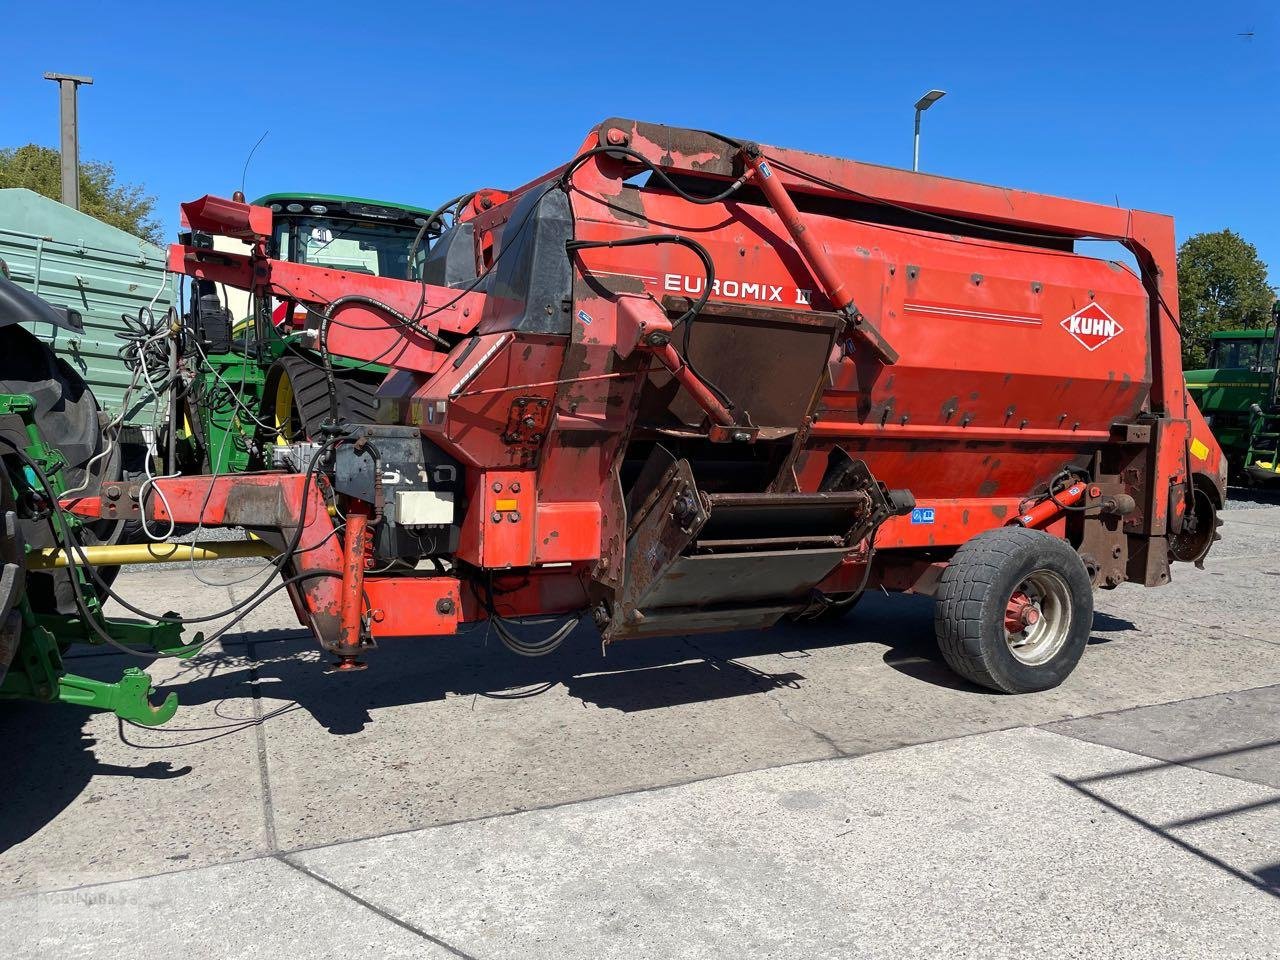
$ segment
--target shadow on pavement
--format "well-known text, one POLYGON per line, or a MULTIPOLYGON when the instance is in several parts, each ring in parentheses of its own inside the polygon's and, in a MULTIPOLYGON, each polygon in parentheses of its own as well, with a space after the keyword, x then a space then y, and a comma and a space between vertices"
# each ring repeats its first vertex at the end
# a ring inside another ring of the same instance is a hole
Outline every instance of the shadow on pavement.
POLYGON ((292 701, 285 709, 304 709, 334 735, 361 732, 374 709, 465 696, 513 699, 533 696, 559 685, 586 704, 629 712, 764 693, 801 684, 805 678, 800 669, 771 673, 740 661, 769 653, 802 662, 810 650, 859 642, 884 643, 911 656, 932 648, 932 607, 920 598, 874 596, 843 621, 818 625, 783 623, 770 630, 620 642, 602 654, 598 634, 590 624, 581 624, 555 653, 535 659, 512 655, 482 622, 455 637, 392 641, 369 653, 367 670, 338 676, 323 674, 327 658, 302 629, 250 631, 226 640, 220 669, 208 676, 195 674, 174 688, 184 706, 259 695, 274 703, 292 701))
MULTIPOLYGON (((368 670, 333 677, 322 672, 327 658, 302 629, 249 631, 227 641, 219 670, 176 686, 182 704, 206 703, 229 697, 260 696, 289 703, 273 712, 303 708, 333 735, 360 733, 375 709, 463 696, 515 699, 533 697, 558 685, 585 704, 628 712, 767 693, 781 688, 798 687, 805 679, 802 671, 767 672, 741 661, 767 654, 802 661, 809 651, 853 643, 880 643, 888 647, 883 662, 909 677, 944 688, 991 697, 992 693, 955 675, 940 657, 934 637, 932 600, 923 597, 870 595, 844 620, 819 624, 782 623, 770 630, 622 641, 602 653, 597 632, 588 624, 580 625, 554 654, 536 658, 516 657, 481 622, 455 637, 391 641, 368 654, 368 670)), ((1099 613, 1093 626, 1103 634, 1137 629, 1131 622, 1099 613)), ((1108 642, 1109 637, 1095 635, 1091 642, 1108 642)), ((270 720, 269 713, 247 723, 270 720)))
MULTIPOLYGON (((0 853, 36 833, 79 797, 93 777, 109 776, 148 779, 169 779, 189 774, 193 768, 160 761, 129 766, 100 762, 93 753, 98 739, 85 728, 92 714, 82 708, 66 705, 17 701, 0 703, 0 742, 4 742, 7 755, 3 815, 0 819, 0 853)), ((67 668, 78 674, 106 680, 117 679, 121 668, 118 655, 70 657, 67 668)))
POLYGON ((1270 749, 1280 744, 1280 739, 1262 743, 1251 743, 1243 746, 1169 760, 1158 760, 1092 776, 1075 778, 1058 775, 1057 780, 1115 814, 1147 830, 1195 857, 1238 880, 1280 899, 1280 864, 1272 864, 1250 872, 1237 868, 1199 846, 1191 839, 1179 836, 1179 831, 1213 821, 1223 820, 1280 804, 1280 799, 1273 798, 1162 823, 1154 822, 1102 794, 1107 783, 1133 776, 1139 776, 1163 769, 1178 766, 1192 767, 1205 761, 1270 749))

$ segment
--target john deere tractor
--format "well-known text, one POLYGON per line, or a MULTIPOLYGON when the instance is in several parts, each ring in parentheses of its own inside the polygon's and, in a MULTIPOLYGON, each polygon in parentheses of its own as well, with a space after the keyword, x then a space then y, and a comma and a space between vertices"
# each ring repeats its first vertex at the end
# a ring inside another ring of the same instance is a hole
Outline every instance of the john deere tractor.
MULTIPOLYGON (((270 447, 312 437, 331 412, 324 370, 313 340, 305 334, 301 308, 286 317, 287 303, 234 300, 238 293, 198 280, 192 288, 186 320, 186 387, 172 421, 178 424, 174 453, 179 467, 187 471, 234 472, 270 466, 270 447)), ((414 279, 426 253, 428 237, 420 236, 433 212, 418 207, 359 198, 316 194, 276 193, 253 201, 273 211, 272 256, 279 259, 398 279, 414 279)), ((333 356, 341 417, 359 422, 376 419, 376 390, 387 368, 333 356)))
POLYGON ((1260 329, 1221 331, 1211 334, 1208 366, 1204 369, 1185 371, 1188 391, 1206 417, 1229 462, 1234 482, 1255 483, 1280 482, 1280 459, 1276 455, 1277 441, 1280 437, 1280 400, 1277 396, 1277 366, 1280 361, 1280 305, 1280 300, 1272 307, 1272 324, 1260 329))

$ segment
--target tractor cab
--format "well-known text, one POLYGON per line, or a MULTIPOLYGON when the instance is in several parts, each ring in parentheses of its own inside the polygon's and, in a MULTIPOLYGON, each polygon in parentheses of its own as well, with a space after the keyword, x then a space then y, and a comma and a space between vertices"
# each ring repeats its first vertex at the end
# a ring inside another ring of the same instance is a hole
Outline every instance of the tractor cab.
POLYGON ((1254 406, 1266 405, 1276 363, 1276 329, 1274 324, 1258 329, 1221 331, 1211 334, 1206 368, 1184 371, 1189 394, 1205 416, 1226 456, 1233 472, 1241 471, 1246 463, 1249 448, 1254 406))
MULTIPOLYGON (((199 279, 192 283, 188 319, 193 356, 200 361, 188 373, 189 386, 172 419, 177 428, 172 460, 185 472, 239 472, 272 466, 272 447, 310 437, 330 414, 330 389, 305 305, 269 297, 254 298, 247 292, 199 279)), ((431 223, 432 211, 420 207, 347 196, 305 193, 271 193, 253 201, 273 213, 269 255, 278 260, 395 280, 418 281, 438 227, 431 223)), ((372 422, 379 404, 375 393, 388 368, 375 362, 359 362, 335 353, 331 357, 337 403, 344 418, 372 422)), ((246 249, 240 241, 217 237, 212 242, 234 253, 246 249)))
POLYGON ((401 280, 417 279, 426 254, 428 238, 418 236, 432 214, 423 208, 350 197, 314 194, 278 193, 259 198, 253 204, 269 208, 273 215, 272 256, 276 259, 401 280))

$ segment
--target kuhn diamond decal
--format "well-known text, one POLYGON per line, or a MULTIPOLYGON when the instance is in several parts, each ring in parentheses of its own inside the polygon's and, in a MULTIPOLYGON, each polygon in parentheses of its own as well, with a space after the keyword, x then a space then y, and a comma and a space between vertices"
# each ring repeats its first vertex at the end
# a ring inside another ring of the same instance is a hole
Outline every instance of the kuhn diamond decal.
POLYGON ((1124 331, 1120 323, 1113 318, 1096 302, 1092 302, 1061 321, 1061 326, 1089 351, 1094 351, 1124 331))

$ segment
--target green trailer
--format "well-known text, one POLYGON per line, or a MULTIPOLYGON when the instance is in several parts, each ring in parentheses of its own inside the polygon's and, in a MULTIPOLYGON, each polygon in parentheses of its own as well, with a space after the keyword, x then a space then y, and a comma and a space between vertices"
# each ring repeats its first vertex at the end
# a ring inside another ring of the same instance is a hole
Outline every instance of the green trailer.
POLYGON ((166 412, 143 383, 131 392, 127 409, 124 401, 132 375, 118 354, 123 342, 117 336, 126 329, 121 315, 137 316, 140 309, 149 308, 159 318, 177 301, 175 277, 167 272, 165 252, 157 246, 26 188, 0 188, 0 268, 18 285, 51 304, 79 312, 83 329, 70 330, 39 322, 24 324, 42 341, 46 343, 85 380, 107 414, 122 421, 121 441, 128 460, 138 460, 153 429, 164 421, 166 412))

